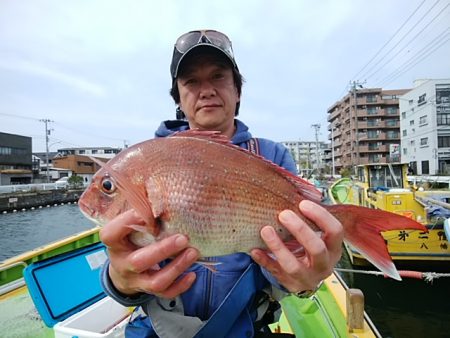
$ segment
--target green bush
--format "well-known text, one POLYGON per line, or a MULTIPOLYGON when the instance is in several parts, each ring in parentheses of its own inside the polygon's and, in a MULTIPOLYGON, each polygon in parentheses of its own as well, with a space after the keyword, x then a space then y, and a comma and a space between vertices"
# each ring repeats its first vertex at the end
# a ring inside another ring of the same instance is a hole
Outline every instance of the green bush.
POLYGON ((83 177, 75 175, 72 175, 68 180, 69 186, 73 188, 81 188, 83 185, 83 177))

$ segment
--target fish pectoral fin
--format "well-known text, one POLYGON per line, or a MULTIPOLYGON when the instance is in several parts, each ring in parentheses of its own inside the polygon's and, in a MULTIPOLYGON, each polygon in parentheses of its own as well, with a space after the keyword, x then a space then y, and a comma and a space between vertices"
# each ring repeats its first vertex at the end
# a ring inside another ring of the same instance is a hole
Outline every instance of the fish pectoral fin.
POLYGON ((293 239, 283 243, 285 244, 285 245, 292 254, 297 258, 299 258, 305 255, 305 250, 303 246, 297 240, 293 239))
POLYGON ((168 197, 166 192, 167 190, 162 188, 162 183, 157 181, 154 177, 149 177, 146 182, 146 188, 148 197, 151 202, 151 207, 153 214, 155 218, 162 216, 167 208, 166 209, 168 197))

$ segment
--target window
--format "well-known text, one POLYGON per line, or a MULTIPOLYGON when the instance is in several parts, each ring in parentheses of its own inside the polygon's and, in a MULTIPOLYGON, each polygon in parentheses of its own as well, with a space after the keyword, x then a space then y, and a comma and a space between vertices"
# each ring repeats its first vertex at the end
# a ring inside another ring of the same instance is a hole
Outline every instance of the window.
POLYGON ((386 134, 386 138, 389 139, 398 139, 399 137, 399 132, 397 131, 387 131, 386 134))
POLYGON ((450 147, 450 136, 438 136, 438 148, 441 148, 450 147))
POLYGON ((411 140, 410 143, 411 146, 415 146, 415 140, 411 140))
POLYGON ((414 120, 410 120, 410 126, 414 125, 414 120))
POLYGON ((446 114, 438 113, 437 116, 437 125, 450 125, 450 113, 446 114))
POLYGON ((385 100, 390 100, 395 99, 398 97, 395 95, 382 95, 382 99, 385 100))
POLYGON ((420 106, 426 103, 426 93, 425 93, 421 95, 420 94, 418 101, 418 106, 420 106))
POLYGON ((386 126, 390 127, 394 127, 398 126, 398 120, 393 119, 389 119, 385 121, 386 125, 386 126))
POLYGON ((429 174, 429 161, 423 161, 421 162, 422 168, 422 174, 429 174))
POLYGON ((376 102, 377 100, 376 95, 367 95, 366 98, 366 102, 371 103, 376 102))
POLYGON ((427 115, 423 116, 421 116, 419 120, 419 125, 423 125, 427 123, 427 115))
POLYGON ((79 150, 79 154, 85 154, 85 150, 79 150))
POLYGON ((420 141, 420 145, 423 146, 424 146, 428 145, 428 137, 424 137, 426 138, 421 138, 420 141))
POLYGON ((407 130, 406 129, 402 131, 402 136, 407 136, 407 130))
POLYGON ((393 115, 397 114, 398 111, 396 107, 388 107, 387 106, 386 111, 388 115, 393 115))
POLYGON ((414 101, 415 100, 410 99, 412 100, 407 101, 409 102, 409 105, 413 105, 414 101))
POLYGON ((373 115, 377 114, 377 107, 368 107, 367 110, 367 114, 369 115, 373 115))
POLYGON ((98 152, 98 150, 97 149, 93 149, 92 152, 92 154, 97 154, 98 152))
POLYGON ((4 146, 0 146, 0 155, 27 155, 28 153, 27 149, 23 148, 8 147, 4 146))
POLYGON ((406 118, 406 112, 402 112, 401 115, 403 120, 404 119, 406 118))
POLYGON ((378 135, 377 131, 373 130, 368 130, 367 133, 367 137, 370 138, 378 138, 378 135))
POLYGON ((381 156, 380 154, 370 154, 368 158, 369 158, 369 162, 372 163, 376 163, 380 162, 381 156))
POLYGON ((450 84, 437 84, 436 87, 436 104, 438 114, 439 112, 443 113, 445 112, 449 113, 450 111, 450 84))
POLYGON ((368 146, 368 150, 378 150, 379 148, 379 147, 378 143, 369 143, 368 146))
POLYGON ((0 155, 11 155, 12 151, 12 148, 3 146, 0 146, 0 155))
POLYGON ((407 148, 403 148, 403 155, 407 155, 407 148))

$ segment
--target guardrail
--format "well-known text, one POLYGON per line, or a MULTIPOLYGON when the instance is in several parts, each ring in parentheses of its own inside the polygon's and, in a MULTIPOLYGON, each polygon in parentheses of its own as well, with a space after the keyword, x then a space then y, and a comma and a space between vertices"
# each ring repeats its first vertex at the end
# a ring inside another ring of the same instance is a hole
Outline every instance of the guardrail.
POLYGON ((56 183, 44 183, 36 184, 14 185, 0 185, 0 194, 4 193, 27 192, 33 192, 51 190, 63 190, 69 188, 69 184, 66 182, 60 182, 56 183))

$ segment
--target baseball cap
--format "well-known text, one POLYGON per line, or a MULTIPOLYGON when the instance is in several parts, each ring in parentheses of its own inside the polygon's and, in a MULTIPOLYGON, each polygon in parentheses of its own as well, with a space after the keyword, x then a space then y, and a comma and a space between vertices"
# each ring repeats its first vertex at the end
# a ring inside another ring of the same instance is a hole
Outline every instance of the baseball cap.
POLYGON ((200 46, 208 46, 216 49, 220 51, 230 60, 234 67, 238 70, 236 62, 234 58, 231 40, 224 34, 215 30, 194 30, 180 36, 175 43, 172 60, 170 68, 171 75, 173 80, 177 78, 180 64, 187 54, 194 49, 200 46))

